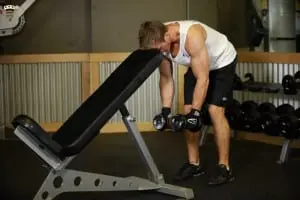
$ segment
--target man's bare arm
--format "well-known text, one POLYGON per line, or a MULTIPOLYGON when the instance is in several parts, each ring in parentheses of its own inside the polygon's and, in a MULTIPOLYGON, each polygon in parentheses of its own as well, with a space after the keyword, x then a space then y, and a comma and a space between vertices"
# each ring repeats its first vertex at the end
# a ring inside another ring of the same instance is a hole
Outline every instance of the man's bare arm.
POLYGON ((194 26, 196 27, 191 27, 191 28, 188 34, 186 45, 187 52, 190 54, 191 58, 191 68, 193 73, 197 80, 196 83, 194 90, 193 97, 192 108, 201 110, 200 109, 202 108, 206 96, 209 83, 209 58, 207 50, 205 43, 206 34, 203 28, 199 26, 194 26))
POLYGON ((162 106, 165 107, 171 108, 172 106, 173 99, 174 95, 174 82, 172 74, 172 67, 170 62, 166 59, 164 60, 163 60, 159 68, 160 74, 160 79, 159 83, 162 106))

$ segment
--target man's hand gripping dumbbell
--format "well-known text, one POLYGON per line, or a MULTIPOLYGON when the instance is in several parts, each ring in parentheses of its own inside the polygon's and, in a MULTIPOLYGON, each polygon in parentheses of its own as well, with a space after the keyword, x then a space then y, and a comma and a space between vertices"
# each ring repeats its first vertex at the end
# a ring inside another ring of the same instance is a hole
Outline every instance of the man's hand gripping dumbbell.
POLYGON ((188 130, 192 132, 196 132, 200 130, 203 124, 201 119, 202 115, 200 111, 196 109, 192 109, 187 115, 183 115, 179 114, 176 115, 171 118, 171 122, 172 130, 176 132, 179 132, 184 130, 188 130))
POLYGON ((196 132, 200 130, 202 126, 201 112, 199 110, 193 109, 192 108, 191 112, 186 115, 177 114, 177 115, 170 117, 171 112, 170 108, 163 107, 161 113, 156 115, 153 119, 153 124, 155 129, 161 131, 165 130, 167 128, 171 128, 174 132, 178 132, 182 131, 186 129, 192 132, 196 132))

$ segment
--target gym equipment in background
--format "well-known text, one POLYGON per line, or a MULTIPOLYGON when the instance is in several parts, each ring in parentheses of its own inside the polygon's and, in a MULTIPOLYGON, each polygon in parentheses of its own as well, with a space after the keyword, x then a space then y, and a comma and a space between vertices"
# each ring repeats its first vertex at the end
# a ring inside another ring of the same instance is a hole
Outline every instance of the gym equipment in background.
POLYGON ((245 78, 247 79, 243 82, 244 88, 248 90, 249 91, 254 92, 258 92, 262 90, 262 84, 257 82, 255 82, 254 77, 252 73, 247 73, 244 75, 244 79, 245 78))
POLYGON ((21 6, 15 5, 8 5, 0 6, 0 37, 9 36, 19 33, 23 28, 26 22, 25 19, 24 14, 29 7, 36 1, 34 0, 25 0, 25 1, 21 6))
POLYGON ((241 105, 240 102, 235 99, 234 98, 230 104, 226 106, 225 111, 225 115, 231 128, 239 130, 240 129, 241 129, 242 114, 242 110, 240 108, 241 105))
POLYGON ((300 124, 299 123, 298 116, 296 115, 296 111, 294 107, 288 104, 284 104, 280 106, 279 106, 277 110, 278 114, 279 114, 278 125, 279 135, 287 139, 297 139, 299 136, 299 131, 298 129, 300 124))
POLYGON ((239 91, 243 90, 243 84, 241 78, 235 73, 234 77, 233 88, 235 90, 239 91))
POLYGON ((242 130, 248 131, 257 132, 261 130, 259 125, 259 121, 260 114, 258 110, 258 105, 256 102, 249 100, 242 102, 240 108, 242 112, 241 121, 242 130))
POLYGON ((273 136, 278 136, 277 121, 279 117, 277 114, 276 110, 276 106, 271 103, 267 102, 264 102, 259 105, 258 110, 260 114, 260 116, 258 122, 261 129, 266 135, 273 136))
POLYGON ((130 191, 154 191, 187 199, 194 199, 194 194, 192 189, 172 185, 165 183, 164 177, 159 171, 144 141, 135 124, 135 120, 129 113, 125 105, 126 102, 130 97, 157 68, 165 57, 157 50, 137 50, 130 54, 120 65, 99 87, 62 125, 57 132, 51 136, 42 129, 36 121, 25 115, 19 115, 15 117, 12 123, 15 128, 14 134, 30 148, 49 166, 50 170, 49 174, 44 181, 35 196, 35 200, 45 199, 49 200, 54 199, 57 195, 68 192, 130 191), (124 123, 137 146, 141 156, 148 170, 149 175, 148 179, 144 179, 132 176, 125 178, 66 169, 69 163, 98 135, 102 128, 119 109, 124 123), (53 184, 57 182, 61 184, 53 184))
POLYGON ((287 162, 291 144, 294 140, 299 139, 300 135, 300 122, 299 124, 300 116, 300 108, 298 108, 290 115, 293 116, 291 119, 288 119, 289 122, 284 122, 285 118, 279 122, 282 123, 288 123, 285 125, 286 124, 281 124, 282 127, 280 128, 284 128, 286 132, 283 134, 283 137, 285 137, 285 139, 283 143, 279 159, 277 162, 279 164, 283 164, 287 162), (291 130, 291 129, 289 130, 289 128, 294 128, 291 130), (289 123, 293 123, 294 124, 289 124, 289 123), (292 132, 288 132, 286 131, 290 131, 292 132))
POLYGON ((297 71, 294 75, 294 79, 296 84, 296 88, 299 89, 300 89, 300 71, 297 71))
POLYGON ((293 95, 297 94, 297 87, 296 82, 294 76, 290 75, 285 75, 282 79, 282 81, 283 93, 289 95, 293 95))
POLYGON ((257 92, 276 93, 277 93, 281 90, 282 86, 281 84, 268 83, 264 82, 259 82, 255 81, 254 77, 252 73, 245 73, 244 75, 245 81, 242 81, 240 77, 236 74, 235 73, 234 84, 233 89, 238 91, 245 90, 243 91, 257 92))

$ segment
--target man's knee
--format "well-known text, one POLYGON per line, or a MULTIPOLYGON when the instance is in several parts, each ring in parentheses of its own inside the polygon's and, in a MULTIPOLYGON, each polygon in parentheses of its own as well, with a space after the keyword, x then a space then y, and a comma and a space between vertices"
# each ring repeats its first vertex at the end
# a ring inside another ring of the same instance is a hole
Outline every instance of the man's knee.
POLYGON ((208 111, 212 119, 216 119, 225 117, 225 108, 220 106, 215 106, 217 105, 210 104, 208 108, 208 111))

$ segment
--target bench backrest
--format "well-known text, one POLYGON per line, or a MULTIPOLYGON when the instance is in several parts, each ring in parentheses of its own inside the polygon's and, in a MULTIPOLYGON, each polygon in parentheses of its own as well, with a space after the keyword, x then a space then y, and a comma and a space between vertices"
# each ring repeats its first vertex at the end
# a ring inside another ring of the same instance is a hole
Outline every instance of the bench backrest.
POLYGON ((118 67, 99 87, 67 120, 54 135, 52 139, 64 147, 66 150, 65 154, 70 156, 80 152, 99 132, 99 131, 119 109, 142 84, 155 70, 160 64, 164 57, 158 50, 151 49, 153 50, 137 50, 130 54, 118 67))

